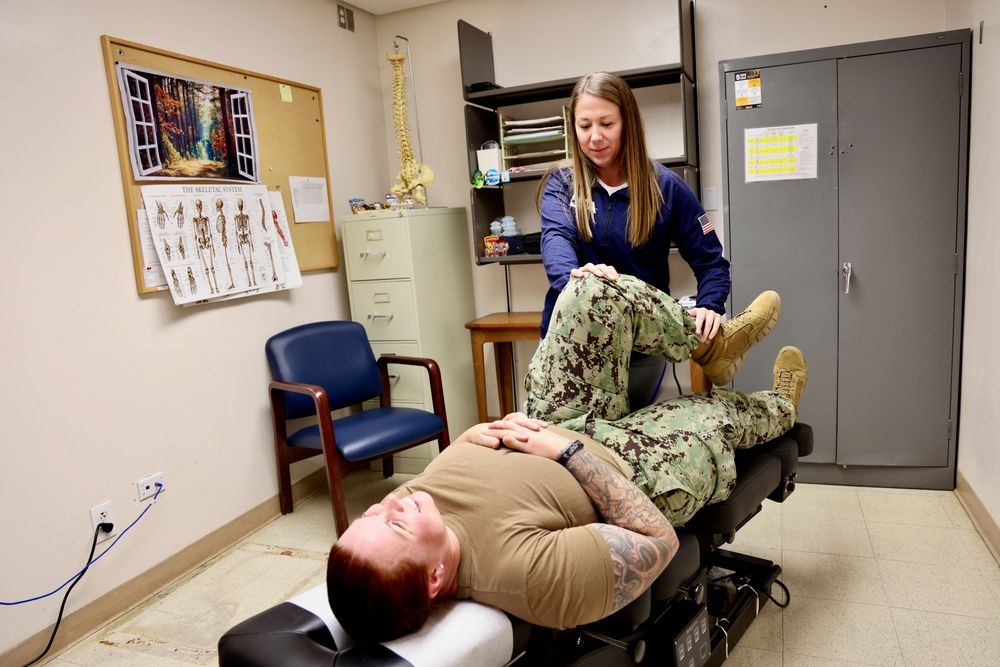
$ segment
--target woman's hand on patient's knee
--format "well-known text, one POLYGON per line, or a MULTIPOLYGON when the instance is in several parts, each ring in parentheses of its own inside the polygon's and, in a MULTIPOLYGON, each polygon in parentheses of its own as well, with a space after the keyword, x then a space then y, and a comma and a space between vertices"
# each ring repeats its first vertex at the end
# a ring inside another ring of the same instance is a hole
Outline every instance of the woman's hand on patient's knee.
POLYGON ((598 277, 605 277, 615 282, 619 277, 617 270, 612 265, 587 263, 584 266, 571 270, 571 277, 583 277, 585 274, 590 273, 598 277))

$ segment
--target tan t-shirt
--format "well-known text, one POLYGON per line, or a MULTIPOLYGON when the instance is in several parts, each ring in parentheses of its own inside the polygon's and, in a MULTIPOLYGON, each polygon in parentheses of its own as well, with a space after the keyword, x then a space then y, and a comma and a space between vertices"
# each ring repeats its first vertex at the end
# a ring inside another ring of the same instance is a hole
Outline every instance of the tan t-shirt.
MULTIPOLYGON (((457 534, 461 547, 457 596, 489 604, 532 623, 561 629, 595 621, 611 613, 614 596, 614 575, 608 546, 594 525, 599 520, 588 498, 573 475, 557 462, 505 449, 496 450, 458 441, 435 458, 420 476, 396 490, 401 496, 420 490, 432 495, 447 524, 457 534)), ((590 450, 614 466, 616 457, 591 439, 561 429, 569 438, 580 438, 590 450)))

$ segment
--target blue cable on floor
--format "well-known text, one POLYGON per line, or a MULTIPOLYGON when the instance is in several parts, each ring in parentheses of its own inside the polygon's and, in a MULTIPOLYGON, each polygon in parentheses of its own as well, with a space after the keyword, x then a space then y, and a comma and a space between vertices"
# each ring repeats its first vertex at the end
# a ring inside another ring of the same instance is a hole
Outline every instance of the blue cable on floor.
POLYGON ((112 549, 125 534, 140 520, 156 501, 159 494, 165 488, 161 482, 157 482, 158 489, 150 502, 135 520, 119 534, 117 538, 103 551, 99 555, 88 562, 83 569, 75 574, 63 584, 49 593, 28 599, 11 602, 0 601, 0 606, 13 606, 43 599, 52 595, 58 592, 75 580, 78 576, 112 549))

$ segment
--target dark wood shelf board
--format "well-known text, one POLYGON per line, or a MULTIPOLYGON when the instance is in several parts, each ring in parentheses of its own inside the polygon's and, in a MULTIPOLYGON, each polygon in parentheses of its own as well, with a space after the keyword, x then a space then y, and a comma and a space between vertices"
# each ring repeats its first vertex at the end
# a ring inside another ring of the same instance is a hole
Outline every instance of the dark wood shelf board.
MULTIPOLYGON (((579 77, 491 89, 477 92, 465 92, 466 101, 492 109, 521 104, 569 97, 579 77)), ((680 63, 674 65, 640 68, 615 72, 620 76, 633 88, 637 88, 678 83, 683 75, 683 67, 680 63)))

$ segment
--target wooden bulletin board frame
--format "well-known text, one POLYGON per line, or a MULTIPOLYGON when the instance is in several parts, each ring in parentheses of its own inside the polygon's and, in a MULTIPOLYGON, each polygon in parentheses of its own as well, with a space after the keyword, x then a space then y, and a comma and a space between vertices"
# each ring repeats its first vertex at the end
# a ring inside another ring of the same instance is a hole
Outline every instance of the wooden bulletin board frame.
POLYGON ((217 181, 178 179, 139 182, 134 179, 129 149, 127 123, 122 104, 116 67, 119 62, 161 71, 180 77, 197 79, 251 90, 258 145, 260 181, 270 191, 281 192, 300 269, 304 271, 338 267, 338 259, 326 145, 321 92, 318 88, 178 54, 105 35, 101 37, 114 120, 131 243, 137 290, 141 294, 160 291, 155 287, 146 287, 137 212, 143 208, 140 185, 159 183, 221 183, 217 181), (324 177, 327 185, 330 223, 295 223, 289 176, 324 177))

